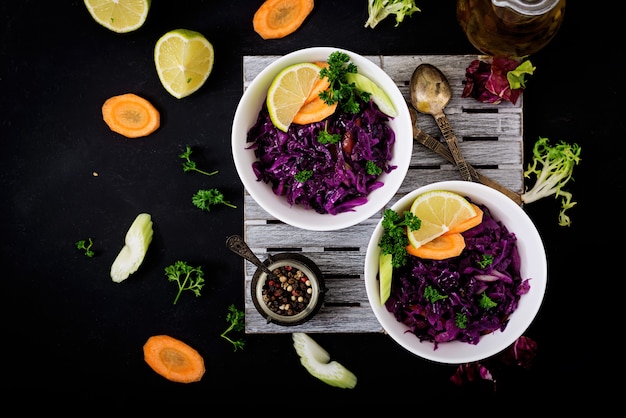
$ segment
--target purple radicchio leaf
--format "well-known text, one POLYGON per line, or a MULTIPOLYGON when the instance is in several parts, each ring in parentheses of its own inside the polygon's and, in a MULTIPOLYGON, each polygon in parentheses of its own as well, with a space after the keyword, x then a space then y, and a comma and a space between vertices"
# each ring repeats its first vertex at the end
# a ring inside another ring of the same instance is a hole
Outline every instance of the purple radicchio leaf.
POLYGON ((508 72, 515 70, 521 63, 517 60, 499 57, 492 57, 489 62, 474 59, 466 69, 466 81, 462 95, 463 98, 471 97, 483 103, 489 103, 498 104, 505 100, 515 104, 523 91, 524 87, 512 89, 507 76, 508 72))

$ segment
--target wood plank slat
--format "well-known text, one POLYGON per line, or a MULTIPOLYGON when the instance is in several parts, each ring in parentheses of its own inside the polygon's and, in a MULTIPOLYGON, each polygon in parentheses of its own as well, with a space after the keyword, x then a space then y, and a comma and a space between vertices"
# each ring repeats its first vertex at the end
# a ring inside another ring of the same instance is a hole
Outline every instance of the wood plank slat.
MULTIPOLYGON (((250 287, 256 266, 244 260, 245 302, 245 332, 250 334, 303 332, 312 333, 377 333, 384 332, 372 311, 366 294, 363 274, 365 255, 370 236, 382 215, 382 210, 363 223, 338 231, 306 231, 282 223, 260 208, 244 189, 244 239, 261 260, 280 252, 300 252, 316 262, 324 275, 327 289, 324 304, 314 318, 299 326, 286 326, 269 323, 257 312, 251 299, 250 287)), ((461 99, 465 78, 465 70, 472 60, 482 58, 476 55, 423 55, 419 56, 365 56, 383 69, 393 79, 407 101, 410 100, 409 81, 414 70, 420 63, 429 63, 438 67, 447 77, 451 85, 453 96, 445 111, 454 129, 466 159, 481 172, 514 191, 522 192, 523 186, 523 94, 515 105, 507 102, 497 105, 481 103, 473 99, 461 99)), ((416 188, 436 181, 461 179, 455 166, 417 143, 413 150, 410 168, 397 194, 385 207, 390 207, 405 194, 416 188)), ((243 89, 247 88, 256 75, 280 56, 243 56, 243 89)), ((423 131, 442 141, 444 141, 432 116, 419 114, 417 123, 423 131)))

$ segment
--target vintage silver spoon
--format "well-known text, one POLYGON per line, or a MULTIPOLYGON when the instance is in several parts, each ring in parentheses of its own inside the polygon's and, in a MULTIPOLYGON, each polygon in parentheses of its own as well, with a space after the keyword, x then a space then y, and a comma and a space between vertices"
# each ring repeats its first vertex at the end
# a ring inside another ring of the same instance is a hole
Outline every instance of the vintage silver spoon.
POLYGON ((239 255, 261 269, 270 277, 275 280, 279 280, 274 273, 256 256, 245 242, 241 236, 233 235, 228 237, 226 241, 226 245, 230 250, 239 255))
POLYGON ((459 147, 458 142, 446 115, 443 110, 450 100, 451 96, 451 91, 449 83, 444 74, 437 68, 430 64, 422 63, 413 72, 410 82, 410 91, 411 103, 419 112, 429 114, 433 116, 442 133, 453 156, 460 173, 462 179, 468 181, 472 181, 472 177, 467 163, 464 158, 459 147))
MULTIPOLYGON (((409 110, 413 127, 413 136, 415 140, 444 158, 449 162, 453 164, 456 164, 450 151, 445 145, 435 138, 422 130, 418 127, 417 122, 418 113, 416 109, 409 105, 409 110)), ((521 206, 523 202, 520 194, 515 192, 492 179, 482 174, 478 171, 470 164, 467 164, 471 176, 481 183, 497 190, 508 196, 510 198, 517 204, 521 206)))

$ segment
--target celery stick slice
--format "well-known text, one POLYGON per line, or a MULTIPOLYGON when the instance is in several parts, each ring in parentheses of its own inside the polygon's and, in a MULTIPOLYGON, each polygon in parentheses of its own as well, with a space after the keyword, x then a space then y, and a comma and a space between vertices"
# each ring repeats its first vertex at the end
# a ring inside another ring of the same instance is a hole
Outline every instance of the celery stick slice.
POLYGON ((143 261, 148 248, 153 236, 153 223, 149 214, 145 213, 141 213, 136 218, 127 232, 125 238, 125 244, 112 264, 110 273, 113 281, 118 283, 128 278, 132 273, 136 272, 143 261))
POLYGON ((292 335, 295 350, 300 357, 301 363, 307 370, 310 374, 329 385, 341 388, 347 388, 351 389, 355 387, 357 383, 357 377, 342 365, 336 361, 329 361, 330 357, 327 351, 305 333, 293 333, 292 335))

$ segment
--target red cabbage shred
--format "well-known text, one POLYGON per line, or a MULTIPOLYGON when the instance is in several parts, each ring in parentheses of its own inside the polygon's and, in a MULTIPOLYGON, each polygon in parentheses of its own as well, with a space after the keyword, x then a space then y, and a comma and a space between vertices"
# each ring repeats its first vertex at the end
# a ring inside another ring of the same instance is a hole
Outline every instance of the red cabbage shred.
POLYGON ((397 320, 410 328, 407 332, 413 332, 420 340, 433 342, 436 351, 438 344, 456 340, 476 345, 483 335, 506 328, 510 315, 516 310, 520 297, 530 290, 529 279, 522 279, 520 272, 520 261, 515 234, 508 231, 502 223, 494 219, 486 206, 479 204, 484 213, 481 224, 462 233, 467 246, 459 256, 443 260, 432 260, 409 256, 405 266, 394 269, 391 294, 386 303, 387 310, 395 315, 397 320), (424 289, 430 286, 446 297, 432 303, 424 297, 424 289), (479 303, 483 293, 498 304, 494 307, 484 309, 479 303), (457 314, 465 315, 467 319, 465 328, 460 328, 456 321, 457 314), (493 262, 485 267, 480 267, 485 255, 493 257, 493 262))
POLYGON ((334 114, 319 122, 305 125, 291 124, 287 132, 280 131, 272 123, 265 103, 259 113, 257 121, 247 134, 248 149, 254 149, 257 160, 251 165, 258 180, 270 184, 275 195, 285 196, 289 204, 302 206, 322 214, 336 214, 349 211, 368 202, 367 196, 370 192, 383 186, 378 174, 368 174, 367 161, 373 162, 384 173, 390 172, 397 167, 390 164, 395 135, 388 123, 389 119, 370 99, 370 103, 362 103, 362 111, 357 114, 344 113, 338 108, 334 114), (322 144, 317 139, 318 133, 324 130, 331 134, 339 134, 342 140, 334 144, 322 144), (296 180, 295 176, 304 170, 311 171, 312 175, 304 182, 296 180))

